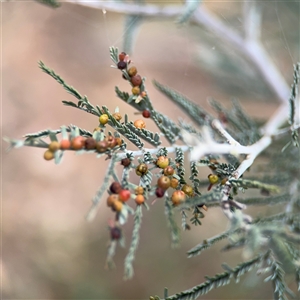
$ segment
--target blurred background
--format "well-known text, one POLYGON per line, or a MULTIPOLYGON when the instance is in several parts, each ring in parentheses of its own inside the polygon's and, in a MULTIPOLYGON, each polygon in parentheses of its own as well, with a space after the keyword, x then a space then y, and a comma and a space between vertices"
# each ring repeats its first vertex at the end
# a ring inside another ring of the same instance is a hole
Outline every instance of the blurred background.
MULTIPOLYGON (((221 263, 226 262, 232 267, 242 260, 241 252, 237 250, 230 253, 220 252, 221 244, 196 257, 187 259, 186 251, 205 239, 227 229, 228 221, 219 209, 210 209, 203 220, 203 225, 182 233, 180 249, 171 249, 169 232, 164 215, 163 201, 158 201, 144 214, 139 248, 136 255, 134 279, 123 281, 123 263, 128 249, 117 248, 116 269, 109 271, 104 269, 107 247, 109 241, 108 220, 114 216, 103 200, 95 220, 91 223, 85 222, 85 215, 106 171, 107 162, 92 155, 77 156, 70 151, 59 166, 43 160, 43 149, 25 147, 6 153, 7 144, 2 142, 2 271, 3 299, 148 299, 150 295, 157 294, 162 297, 164 286, 168 287, 170 295, 205 281, 204 276, 222 272, 221 263)), ((131 87, 121 78, 120 72, 110 67, 109 46, 117 46, 122 51, 124 33, 131 27, 125 21, 124 15, 64 2, 60 8, 53 9, 36 2, 20 1, 1 2, 2 18, 2 137, 21 138, 24 134, 46 129, 57 129, 62 125, 74 124, 91 131, 99 124, 97 118, 75 109, 63 106, 60 100, 74 100, 60 85, 38 68, 37 62, 41 60, 94 104, 105 105, 112 111, 119 105, 121 114, 127 113, 130 119, 136 118, 133 108, 119 101, 114 92, 116 84, 122 90, 129 92, 131 87)), ((131 57, 140 74, 147 77, 147 90, 156 108, 175 120, 180 116, 188 120, 178 107, 174 106, 153 87, 151 81, 155 79, 176 89, 211 112, 207 101, 207 97, 213 97, 228 107, 232 97, 238 98, 248 113, 260 121, 267 120, 279 104, 278 98, 263 79, 251 61, 240 52, 205 28, 190 22, 180 26, 175 24, 175 18, 151 17, 142 20, 135 36, 131 57)), ((287 2, 267 1, 259 4, 263 14, 261 30, 263 44, 270 58, 286 80, 289 86, 292 81, 292 64, 299 61, 299 2, 287 2)), ((262 278, 251 272, 243 277, 240 284, 232 284, 213 291, 202 298, 209 299, 271 299, 271 285, 262 283, 262 278)), ((243 33, 243 1, 205 1, 206 8, 234 31, 243 33)), ((131 220, 124 228, 128 247, 130 242, 132 226, 131 220)), ((161 1, 160 5, 182 5, 179 1, 161 1)), ((147 128, 156 131, 155 125, 148 121, 147 128)), ((248 214, 256 214, 255 210, 248 209, 248 214)), ((205 177, 210 170, 203 170, 205 177)))

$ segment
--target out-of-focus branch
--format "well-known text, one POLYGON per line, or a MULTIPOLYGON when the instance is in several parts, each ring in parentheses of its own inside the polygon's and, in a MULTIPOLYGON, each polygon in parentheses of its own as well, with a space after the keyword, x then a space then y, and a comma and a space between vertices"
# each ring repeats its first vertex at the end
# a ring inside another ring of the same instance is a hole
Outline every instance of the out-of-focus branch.
MULTIPOLYGON (((196 137, 192 134, 188 132, 182 132, 184 142, 192 148, 190 157, 191 161, 197 161, 207 154, 227 154, 229 153, 233 155, 247 154, 251 154, 252 152, 251 146, 245 146, 241 145, 236 141, 232 137, 231 144, 219 143, 213 140, 207 127, 202 127, 202 138, 201 140, 196 137)), ((212 121, 218 123, 218 120, 212 121)))
POLYGON ((236 48, 249 58, 256 66, 270 87, 276 94, 281 101, 287 104, 289 95, 289 88, 285 80, 280 73, 274 64, 270 59, 268 55, 259 41, 255 39, 249 39, 245 40, 214 16, 209 12, 202 6, 202 7, 198 9, 194 15, 194 20, 198 23, 203 25, 212 31, 221 38, 232 44, 236 48))
POLYGON ((261 31, 261 10, 259 10, 256 3, 251 1, 244 0, 243 11, 244 19, 243 17, 244 23, 245 40, 258 40, 260 39, 261 31))
MULTIPOLYGON (((202 6, 197 9, 191 18, 191 20, 206 27, 213 32, 220 38, 228 42, 240 51, 254 63, 270 87, 282 102, 287 103, 289 95, 289 88, 285 80, 269 57, 264 48, 258 39, 258 29, 255 25, 255 19, 259 16, 257 11, 253 9, 246 23, 252 23, 251 27, 246 34, 246 39, 244 39, 211 13, 202 5, 202 6)), ((156 17, 176 17, 182 13, 182 6, 168 5, 169 6, 147 5, 142 6, 134 4, 103 2, 86 2, 82 0, 66 0, 69 2, 95 8, 118 13, 149 16, 156 17)))
MULTIPOLYGON (((183 137, 185 142, 193 147, 191 151, 191 159, 196 161, 200 159, 207 154, 211 153, 216 154, 227 154, 229 153, 233 155, 247 154, 246 158, 240 165, 233 176, 237 179, 252 165, 256 157, 271 144, 272 140, 271 136, 267 134, 263 136, 260 140, 253 144, 252 145, 244 146, 237 142, 224 128, 221 123, 217 120, 213 120, 212 125, 222 136, 226 138, 229 144, 222 144, 215 142, 209 134, 207 127, 203 127, 203 140, 198 140, 191 134, 187 132, 183 132, 183 137)), ((273 127, 272 131, 276 130, 277 126, 273 127)))
POLYGON ((165 6, 160 6, 148 4, 146 5, 142 5, 127 3, 122 3, 103 1, 95 1, 73 0, 66 0, 66 2, 78 4, 84 6, 104 10, 102 11, 107 11, 124 14, 138 15, 158 17, 164 16, 167 17, 176 17, 182 13, 182 6, 175 6, 171 5, 165 6))

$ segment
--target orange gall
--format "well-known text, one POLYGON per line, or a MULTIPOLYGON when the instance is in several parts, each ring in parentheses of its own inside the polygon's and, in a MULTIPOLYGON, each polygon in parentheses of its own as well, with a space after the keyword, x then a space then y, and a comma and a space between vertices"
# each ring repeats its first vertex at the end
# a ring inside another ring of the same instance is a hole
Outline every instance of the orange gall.
POLYGON ((178 187, 179 183, 178 179, 174 178, 172 178, 170 184, 171 187, 175 189, 176 188, 178 187))
POLYGON ((109 207, 113 207, 114 203, 117 201, 119 201, 118 196, 119 195, 113 194, 109 196, 108 195, 107 202, 107 206, 109 207))
POLYGON ((118 121, 119 121, 123 118, 122 117, 120 113, 115 113, 111 115, 118 121))
POLYGON ((144 188, 141 186, 137 186, 135 189, 135 194, 138 195, 142 195, 144 192, 144 188))
POLYGON ((177 190, 173 192, 171 199, 174 206, 177 206, 184 202, 186 200, 186 196, 184 192, 179 190, 177 190))
POLYGON ((60 148, 61 150, 65 150, 70 149, 71 145, 71 143, 68 139, 64 139, 60 141, 60 148))
POLYGON ((146 123, 142 120, 137 120, 134 122, 134 126, 139 129, 142 129, 146 127, 146 123))
POLYGON ((135 200, 136 204, 140 205, 144 203, 145 201, 145 199, 143 195, 140 194, 136 196, 135 200))
POLYGON ((71 142, 71 145, 72 149, 77 150, 79 150, 83 148, 85 143, 85 138, 81 136, 76 136, 78 137, 74 137, 71 142))

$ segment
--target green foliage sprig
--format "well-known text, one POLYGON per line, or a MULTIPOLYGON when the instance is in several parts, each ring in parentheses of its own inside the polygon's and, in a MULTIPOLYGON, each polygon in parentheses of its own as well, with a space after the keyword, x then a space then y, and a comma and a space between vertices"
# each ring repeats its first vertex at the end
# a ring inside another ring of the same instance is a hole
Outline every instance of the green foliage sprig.
MULTIPOLYGON (((298 94, 298 87, 300 79, 300 65, 299 63, 295 65, 294 66, 294 73, 293 75, 294 81, 292 85, 290 99, 289 98, 290 110, 289 123, 291 126, 291 132, 292 142, 294 146, 299 147, 298 136, 298 129, 300 125, 300 124, 297 124, 296 119, 296 113, 297 115, 296 108, 296 101, 298 94)), ((284 152, 284 147, 283 150, 284 152)))
POLYGON ((166 198, 165 201, 165 214, 167 218, 168 227, 170 228, 171 236, 171 244, 172 248, 176 248, 179 246, 180 238, 180 229, 175 220, 174 215, 174 210, 172 209, 172 205, 170 199, 166 198))
POLYGON ((132 278, 134 273, 132 263, 135 257, 135 253, 138 246, 139 238, 139 231, 141 227, 142 213, 142 208, 143 207, 139 206, 136 209, 134 219, 134 226, 132 234, 132 239, 128 254, 127 255, 125 259, 125 270, 124 275, 126 280, 132 278))
POLYGON ((55 8, 59 7, 61 4, 55 0, 34 0, 40 3, 50 7, 55 8))
POLYGON ((175 103, 183 109, 188 114, 190 118, 200 126, 206 125, 212 120, 212 116, 199 106, 195 104, 190 100, 181 94, 172 89, 168 87, 163 85, 156 81, 153 81, 154 84, 156 88, 164 94, 175 103))
POLYGON ((201 2, 203 2, 200 0, 197 0, 193 1, 187 1, 185 5, 184 11, 182 13, 178 18, 176 21, 177 23, 181 24, 187 22, 196 10, 201 2))
MULTIPOLYGON (((267 181, 242 177, 247 169, 253 164, 257 156, 273 142, 274 135, 263 135, 256 121, 246 114, 238 102, 234 99, 231 109, 227 109, 214 100, 210 101, 218 116, 207 113, 203 108, 171 88, 154 81, 154 85, 175 104, 180 106, 184 112, 200 127, 196 128, 182 121, 178 123, 155 109, 146 88, 146 77, 133 78, 138 71, 131 69, 131 62, 128 55, 120 53, 116 47, 110 47, 110 55, 114 68, 119 69, 124 79, 128 81, 131 92, 122 91, 115 86, 116 96, 140 113, 147 109, 148 119, 156 124, 159 132, 155 133, 145 128, 145 120, 129 120, 128 115, 121 116, 117 107, 114 113, 107 107, 93 104, 42 62, 38 63, 42 71, 54 78, 66 91, 77 99, 77 103, 69 100, 63 100, 64 105, 82 110, 96 117, 98 125, 93 132, 73 125, 63 126, 56 130, 44 130, 25 135, 23 140, 5 138, 12 149, 27 146, 45 148, 44 158, 60 163, 67 150, 74 151, 78 154, 94 153, 96 157, 105 157, 109 162, 103 181, 92 201, 92 205, 86 220, 94 220, 102 200, 106 197, 107 205, 112 209, 116 222, 111 229, 111 240, 107 256, 107 265, 112 267, 118 244, 124 247, 124 239, 121 229, 132 216, 134 220, 131 242, 125 261, 124 279, 130 279, 134 275, 133 264, 140 237, 142 209, 150 210, 148 203, 158 201, 163 197, 166 220, 171 232, 171 243, 173 247, 178 247, 180 239, 180 229, 176 220, 176 213, 181 214, 181 226, 183 230, 192 229, 192 225, 201 225, 204 212, 209 208, 220 208, 229 221, 229 229, 196 245, 187 253, 189 257, 197 255, 221 241, 228 241, 223 250, 230 250, 242 246, 244 255, 250 259, 232 268, 223 264, 224 272, 209 278, 203 283, 183 292, 170 296, 165 291, 165 300, 186 299, 194 299, 228 283, 233 279, 237 282, 241 276, 259 265, 266 264, 265 272, 271 272, 267 280, 273 281, 274 291, 274 299, 285 299, 286 295, 291 294, 284 280, 284 268, 294 274, 299 285, 299 265, 300 219, 299 180, 294 162, 285 163, 284 158, 280 157, 273 168, 269 165, 269 173, 276 173, 278 167, 287 174, 287 185, 279 187, 271 183, 272 177, 267 181), (261 216, 255 219, 245 213, 246 205, 278 205, 285 206, 285 211, 274 215, 261 216), (259 189, 264 197, 244 197, 244 193, 251 189, 259 189), (138 149, 128 151, 126 140, 138 149), (171 146, 164 147, 163 136, 171 146), (134 176, 139 176, 138 185, 135 181, 134 176), (120 177, 117 168, 123 168, 120 177), (152 148, 146 148, 145 143, 149 144, 152 148), (130 199, 135 200, 134 205, 130 199)), ((299 128, 295 116, 295 104, 299 79, 299 64, 294 69, 294 80, 290 101, 290 130, 297 132, 299 128)), ((182 17, 183 22, 191 16, 196 6, 190 5, 182 17)), ((278 138, 285 136, 283 131, 278 129, 278 138)), ((298 137, 295 132, 292 137, 298 142, 298 137)), ((279 142, 277 149, 283 149, 279 142)), ((295 151, 289 148, 284 151, 295 151)))
POLYGON ((199 285, 196 286, 191 289, 176 294, 172 296, 168 296, 167 298, 163 299, 157 297, 151 297, 156 300, 187 300, 187 299, 191 300, 196 299, 200 296, 206 294, 214 288, 218 288, 229 284, 233 278, 237 282, 239 282, 241 276, 251 271, 254 267, 258 267, 261 263, 267 259, 270 254, 267 252, 252 259, 248 261, 242 263, 237 266, 233 269, 228 266, 224 264, 223 266, 227 271, 224 272, 211 277, 206 276, 207 280, 199 285))
POLYGON ((188 257, 192 257, 198 255, 204 250, 209 248, 215 244, 216 243, 224 239, 229 237, 231 235, 241 232, 241 229, 239 228, 237 229, 228 231, 211 238, 203 241, 203 242, 197 245, 191 249, 187 252, 188 256, 188 257))

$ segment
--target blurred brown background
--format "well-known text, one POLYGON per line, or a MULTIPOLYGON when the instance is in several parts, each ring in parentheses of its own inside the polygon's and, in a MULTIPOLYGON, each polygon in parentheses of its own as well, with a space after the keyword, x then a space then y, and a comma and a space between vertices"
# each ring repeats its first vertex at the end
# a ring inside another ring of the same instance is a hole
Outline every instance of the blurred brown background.
MULTIPOLYGON (((135 277, 130 281, 123 281, 123 262, 127 251, 119 247, 116 257, 117 268, 112 271, 104 270, 108 240, 107 220, 114 216, 103 201, 94 222, 88 223, 84 218, 91 204, 91 199, 100 185, 108 163, 91 155, 76 156, 70 151, 59 166, 43 160, 43 150, 34 148, 21 148, 5 153, 6 144, 2 144, 2 269, 3 299, 147 299, 151 295, 158 294, 163 297, 163 288, 168 286, 170 295, 184 290, 204 281, 204 275, 213 275, 222 271, 221 263, 226 262, 232 266, 242 260, 240 250, 225 254, 219 251, 222 245, 217 246, 195 258, 186 259, 186 251, 201 241, 227 228, 228 222, 219 209, 210 209, 202 225, 182 234, 182 247, 176 250, 170 249, 170 240, 162 202, 157 201, 150 211, 144 213, 140 243, 135 262, 135 277)), ((11 2, 1 2, 2 19, 2 136, 21 138, 24 134, 46 129, 56 129, 63 125, 74 124, 92 131, 98 124, 95 117, 62 105, 60 100, 74 100, 61 86, 38 68, 37 62, 41 60, 95 104, 106 105, 111 111, 117 106, 131 118, 135 118, 133 109, 119 101, 115 96, 114 88, 117 84, 122 90, 131 91, 117 70, 110 68, 109 47, 113 45, 122 48, 124 15, 108 12, 104 15, 102 11, 65 3, 55 10, 34 2, 11 2)), ((259 119, 267 119, 277 107, 278 101, 252 65, 238 51, 216 37, 204 28, 190 24, 180 26, 174 25, 174 19, 152 18, 143 22, 137 35, 132 58, 140 73, 148 79, 147 88, 155 107, 174 119, 185 115, 152 87, 151 80, 155 79, 175 88, 209 110, 206 98, 212 96, 227 106, 233 96, 239 98, 248 112, 259 119)), ((264 16, 262 30, 264 46, 290 85, 292 77, 292 65, 299 57, 299 3, 270 1, 263 5, 264 16)), ((213 291, 202 298, 209 299, 270 299, 272 294, 269 284, 261 284, 262 279, 253 272, 243 277, 239 285, 233 284, 213 291)), ((220 2, 206 1, 207 7, 234 30, 241 31, 242 2, 220 2)), ((125 226, 128 247, 130 241, 132 221, 125 226)), ((155 126, 149 121, 148 128, 155 130, 155 126)), ((205 177, 208 170, 203 170, 205 177)))

